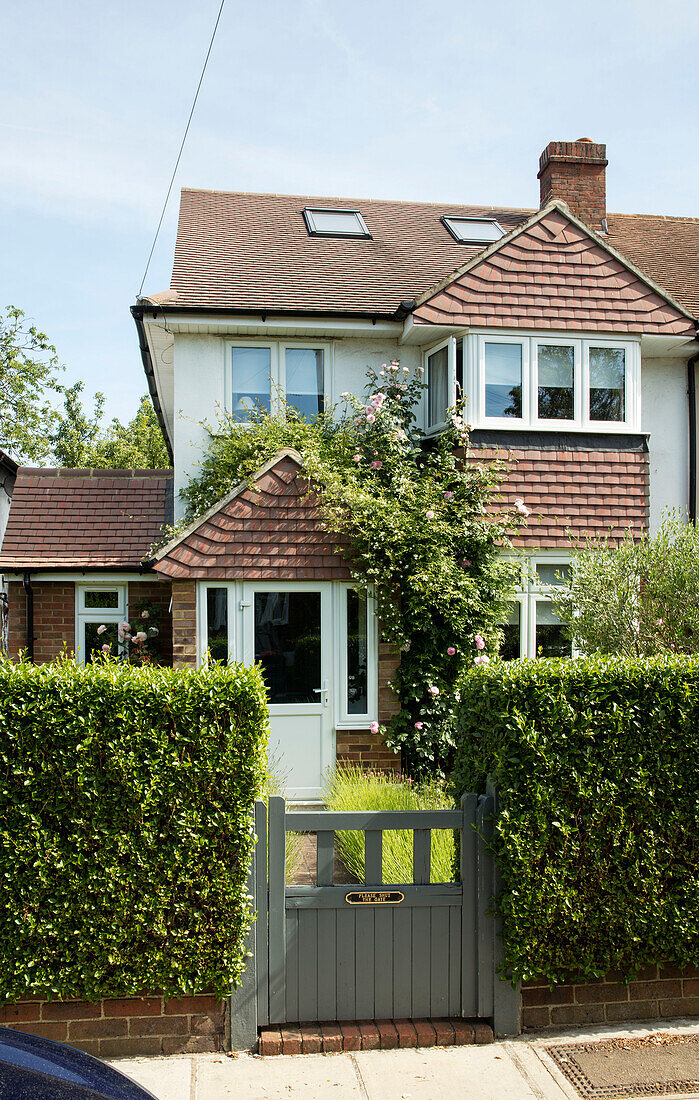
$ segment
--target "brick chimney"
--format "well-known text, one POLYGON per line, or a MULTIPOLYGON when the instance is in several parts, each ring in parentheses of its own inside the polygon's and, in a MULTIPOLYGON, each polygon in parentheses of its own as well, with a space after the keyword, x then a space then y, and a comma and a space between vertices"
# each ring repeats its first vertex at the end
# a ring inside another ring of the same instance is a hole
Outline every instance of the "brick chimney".
POLYGON ((566 202, 574 214, 596 231, 606 232, 606 192, 605 171, 607 164, 605 145, 592 142, 590 138, 580 138, 572 142, 552 141, 540 156, 538 177, 540 181, 540 206, 544 207, 551 200, 558 199, 566 202))

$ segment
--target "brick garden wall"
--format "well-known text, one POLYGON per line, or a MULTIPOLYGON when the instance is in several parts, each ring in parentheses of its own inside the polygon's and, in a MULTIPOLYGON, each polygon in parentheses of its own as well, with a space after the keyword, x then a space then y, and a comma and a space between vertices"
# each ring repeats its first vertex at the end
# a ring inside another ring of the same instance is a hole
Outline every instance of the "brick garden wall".
POLYGON ((216 1052, 223 1049, 224 1026, 222 1006, 213 996, 200 995, 167 1000, 159 996, 139 998, 105 999, 97 1003, 70 1001, 45 1001, 34 999, 0 1007, 0 1021, 3 1026, 64 1043, 96 1056, 111 1057, 168 1054, 191 1052, 216 1052))
POLYGON ((522 1023, 525 1030, 548 1028, 620 1023, 630 1021, 699 1016, 699 968, 687 967, 681 970, 675 967, 652 965, 641 971, 637 980, 627 984, 619 982, 619 975, 609 974, 604 981, 588 984, 562 984, 550 989, 546 982, 534 980, 524 983, 522 990, 522 1023))

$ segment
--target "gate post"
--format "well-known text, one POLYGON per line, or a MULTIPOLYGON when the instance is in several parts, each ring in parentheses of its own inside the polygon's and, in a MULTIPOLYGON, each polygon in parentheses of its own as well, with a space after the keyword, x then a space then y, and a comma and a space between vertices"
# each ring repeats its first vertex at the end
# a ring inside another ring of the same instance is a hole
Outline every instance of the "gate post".
POLYGON ((258 800, 255 804, 254 828, 257 835, 247 882, 247 889, 252 900, 255 913, 246 937, 245 945, 248 961, 237 988, 233 989, 228 999, 225 1040, 227 1049, 233 1051, 256 1050, 258 1038, 258 1017, 258 964, 260 933, 263 931, 266 955, 267 927, 267 911, 266 896, 261 898, 259 889, 262 867, 266 881, 267 847, 266 824, 266 806, 258 800))
MULTIPOLYGON (((500 916, 493 913, 491 917, 493 924, 492 951, 493 993, 493 1028, 495 1036, 500 1038, 517 1035, 521 1032, 521 989, 519 981, 513 986, 512 981, 502 975, 501 970, 504 954, 502 923, 500 916)), ((491 876, 493 901, 501 893, 502 883, 499 868, 493 852, 490 848, 483 856, 490 861, 492 872, 491 876)), ((485 789, 490 802, 492 822, 489 832, 492 837, 499 810, 497 789, 489 778, 485 789)))

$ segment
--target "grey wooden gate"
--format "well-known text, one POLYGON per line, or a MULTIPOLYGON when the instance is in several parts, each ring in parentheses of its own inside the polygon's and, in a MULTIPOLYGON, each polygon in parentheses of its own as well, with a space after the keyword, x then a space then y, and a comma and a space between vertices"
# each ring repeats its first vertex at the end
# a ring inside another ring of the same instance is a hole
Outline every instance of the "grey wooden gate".
POLYGON ((236 1012, 240 1018, 237 1035, 249 1034, 254 1016, 257 1025, 340 1020, 460 1016, 492 1019, 498 1035, 518 1032, 519 991, 498 978, 499 940, 490 905, 497 886, 495 863, 489 851, 495 797, 465 794, 458 809, 414 812, 287 812, 283 798, 269 798, 269 816, 263 802, 255 805, 255 825, 258 839, 251 880, 257 917, 252 934, 253 957, 244 986, 232 999, 231 1010, 235 1046, 236 1012), (285 885, 286 832, 317 832, 317 886, 285 885), (333 885, 335 831, 362 830, 365 836, 365 884, 333 885), (413 830, 413 882, 385 883, 382 871, 382 833, 394 829, 413 830), (460 837, 460 882, 430 883, 431 831, 437 829, 458 830, 460 837))

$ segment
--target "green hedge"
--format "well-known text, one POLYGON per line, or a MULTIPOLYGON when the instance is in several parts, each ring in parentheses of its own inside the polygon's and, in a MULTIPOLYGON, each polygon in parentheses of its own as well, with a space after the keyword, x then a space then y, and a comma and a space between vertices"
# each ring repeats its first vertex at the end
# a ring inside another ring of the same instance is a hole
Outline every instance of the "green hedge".
POLYGON ((670 657, 647 660, 548 660, 494 664, 469 674, 462 696, 461 733, 453 779, 455 791, 480 790, 489 774, 498 788, 501 811, 494 840, 505 887, 498 903, 503 919, 506 970, 521 980, 541 974, 554 983, 575 975, 590 981, 613 969, 631 977, 646 963, 699 964, 699 660, 670 657))
POLYGON ((245 883, 253 842, 248 812, 263 778, 267 728, 267 707, 263 683, 256 669, 215 667, 198 672, 103 663, 81 668, 69 661, 37 667, 0 661, 0 996, 13 1000, 28 994, 90 1000, 160 990, 166 995, 208 990, 224 995, 243 969, 243 941, 251 916, 245 883))

